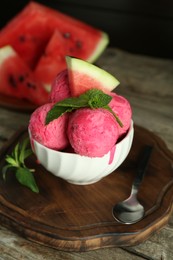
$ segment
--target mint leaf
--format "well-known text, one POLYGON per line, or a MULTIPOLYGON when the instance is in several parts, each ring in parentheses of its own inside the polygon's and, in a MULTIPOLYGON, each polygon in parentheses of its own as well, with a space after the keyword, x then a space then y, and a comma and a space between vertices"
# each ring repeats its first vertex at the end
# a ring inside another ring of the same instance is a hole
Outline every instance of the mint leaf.
POLYGON ((65 113, 73 111, 75 109, 77 109, 82 107, 86 107, 88 106, 89 96, 84 94, 79 97, 74 97, 65 99, 61 101, 60 101, 54 105, 52 109, 47 113, 46 120, 46 125, 55 119, 56 119, 65 113))
POLYGON ((8 155, 7 155, 5 160, 7 160, 5 161, 9 163, 8 164, 14 167, 18 167, 19 166, 18 161, 15 160, 15 158, 11 157, 8 155))
POLYGON ((28 168, 18 168, 16 172, 16 177, 19 182, 23 185, 31 189, 33 192, 38 193, 39 193, 39 189, 36 183, 32 173, 31 172, 28 168))
POLYGON ((88 103, 89 99, 88 95, 81 95, 78 97, 74 97, 65 99, 55 104, 55 106, 62 107, 60 106, 65 107, 79 108, 88 106, 88 103))
POLYGON ((123 126, 122 122, 121 121, 118 117, 108 105, 112 99, 111 95, 106 94, 101 90, 93 88, 87 91, 83 94, 78 97, 73 97, 65 99, 56 103, 51 110, 47 113, 45 123, 46 125, 50 123, 53 120, 64 114, 64 113, 71 112, 74 110, 86 107, 92 108, 90 109, 102 108, 106 109, 113 114, 116 120, 121 127, 123 126))
POLYGON ((115 118, 117 122, 120 126, 121 127, 123 127, 123 124, 119 118, 111 108, 111 107, 107 105, 108 106, 103 107, 112 113, 115 118))
POLYGON ((46 125, 48 124, 55 119, 56 119, 65 113, 70 112, 75 108, 71 107, 57 106, 56 105, 47 113, 46 120, 46 125))
POLYGON ((14 151, 14 161, 15 159, 17 166, 19 164, 19 160, 18 156, 19 150, 19 143, 15 146, 14 151))
POLYGON ((31 149, 27 149, 27 145, 29 144, 29 138, 26 138, 22 143, 20 146, 19 155, 19 159, 18 157, 19 163, 24 164, 24 160, 32 154, 32 150, 31 149))
POLYGON ((15 147, 11 154, 12 155, 7 155, 5 161, 6 159, 7 164, 2 169, 2 175, 4 180, 6 180, 6 176, 7 172, 11 167, 14 172, 15 172, 16 178, 21 184, 29 188, 34 192, 38 193, 39 191, 38 187, 35 181, 34 176, 32 172, 35 170, 31 169, 28 169, 25 164, 25 159, 32 154, 32 150, 31 149, 27 147, 29 142, 29 137, 22 142, 23 143, 18 143, 15 147))
POLYGON ((19 158, 19 162, 23 164, 25 159, 25 151, 27 146, 29 142, 29 138, 27 138, 22 142, 24 143, 20 144, 19 158))
POLYGON ((9 165, 5 165, 2 169, 2 172, 3 180, 7 180, 6 179, 7 170, 10 168, 13 168, 13 166, 8 164, 9 165))
POLYGON ((103 108, 107 105, 108 105, 112 98, 112 97, 106 94, 102 91, 94 88, 87 91, 83 94, 82 94, 78 97, 73 97, 65 99, 56 103, 53 107, 47 114, 45 122, 46 125, 52 121, 65 113, 70 112, 77 109, 87 107, 94 109, 95 108, 103 108))
POLYGON ((107 105, 109 104, 112 99, 112 97, 102 92, 101 90, 97 89, 92 89, 88 91, 89 102, 88 103, 91 108, 102 108, 107 105))
POLYGON ((26 149, 23 154, 22 159, 23 157, 22 161, 23 159, 23 163, 24 165, 24 160, 32 154, 33 154, 33 153, 32 149, 26 149))

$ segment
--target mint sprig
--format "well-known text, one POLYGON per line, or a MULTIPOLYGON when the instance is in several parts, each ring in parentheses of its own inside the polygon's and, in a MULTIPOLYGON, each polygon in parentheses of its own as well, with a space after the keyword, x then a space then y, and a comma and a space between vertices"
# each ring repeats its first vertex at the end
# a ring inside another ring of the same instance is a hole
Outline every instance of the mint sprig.
POLYGON ((7 163, 2 169, 3 179, 6 180, 6 175, 9 169, 11 169, 14 171, 16 179, 17 179, 19 183, 27 187, 33 191, 33 192, 38 193, 39 191, 38 187, 36 183, 35 179, 33 175, 34 169, 30 169, 26 167, 25 163, 25 159, 31 155, 32 153, 32 151, 29 147, 28 149, 29 138, 27 138, 21 143, 17 143, 11 155, 6 155, 6 157, 5 159, 7 163))
POLYGON ((111 107, 107 105, 103 107, 113 114, 116 120, 120 126, 121 127, 123 127, 123 124, 119 118, 116 114, 111 108, 111 107))
POLYGON ((64 113, 71 112, 74 110, 87 107, 92 108, 90 109, 104 108, 110 111, 114 116, 119 125, 122 127, 123 125, 121 121, 118 117, 109 106, 108 104, 109 104, 112 98, 110 95, 106 94, 102 91, 94 88, 87 91, 83 94, 82 94, 78 97, 73 97, 67 98, 61 101, 57 102, 47 114, 45 125, 49 124, 52 120, 56 119, 60 116, 64 114, 64 113))

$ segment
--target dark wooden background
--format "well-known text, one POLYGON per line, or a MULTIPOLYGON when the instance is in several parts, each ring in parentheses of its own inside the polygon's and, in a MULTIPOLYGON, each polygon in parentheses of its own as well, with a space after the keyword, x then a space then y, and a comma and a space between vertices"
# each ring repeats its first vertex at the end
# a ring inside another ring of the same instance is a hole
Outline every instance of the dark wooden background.
MULTIPOLYGON (((40 0, 36 1, 52 7, 86 22, 94 26, 107 32, 110 37, 110 46, 114 46, 134 53, 144 54, 157 57, 169 58, 173 59, 173 1, 169 0, 163 0, 159 1, 153 0, 108 0, 104 1, 100 0, 40 0)), ((5 0, 0 10, 0 27, 4 26, 6 22, 24 7, 29 1, 21 0, 13 1, 15 0, 5 0)))

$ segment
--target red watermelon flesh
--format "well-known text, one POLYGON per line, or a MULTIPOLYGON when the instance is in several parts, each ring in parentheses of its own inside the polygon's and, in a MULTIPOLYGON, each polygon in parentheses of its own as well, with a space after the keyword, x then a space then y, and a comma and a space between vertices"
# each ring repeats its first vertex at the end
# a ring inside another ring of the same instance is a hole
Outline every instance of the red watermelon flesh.
POLYGON ((37 65, 35 70, 35 74, 38 80, 42 83, 45 88, 49 91, 51 90, 52 81, 54 80, 58 73, 65 69, 66 68, 66 64, 65 55, 79 57, 79 59, 82 55, 82 49, 80 52, 80 48, 74 45, 74 48, 71 48, 71 42, 64 38, 60 32, 56 30, 55 31, 46 47, 46 48, 37 65))
POLYGON ((30 69, 24 62, 22 58, 17 54, 11 46, 6 46, 0 49, 0 93, 22 99, 26 99, 33 103, 37 105, 41 105, 47 102, 48 100, 48 94, 42 86, 37 82, 33 73, 30 69))
POLYGON ((66 68, 65 53, 67 52, 70 56, 70 51, 68 52, 68 47, 66 44, 66 39, 56 30, 52 36, 46 48, 37 65, 35 70, 35 74, 38 80, 42 83, 45 88, 49 91, 51 90, 51 86, 53 81, 59 72, 60 72, 66 68))
POLYGON ((30 2, 24 9, 1 30, 0 35, 0 47, 9 44, 13 47, 30 67, 30 68, 34 68, 39 58, 43 52, 45 47, 54 31, 56 28, 61 33, 62 37, 66 40, 67 44, 71 50, 78 49, 80 52, 82 59, 88 60, 92 63, 103 51, 108 43, 108 36, 101 31, 80 21, 62 13, 50 8, 35 2, 30 2))
POLYGON ((29 4, 4 27, 0 32, 0 47, 7 45, 11 45, 16 51, 24 60, 30 68, 34 68, 35 64, 44 50, 45 47, 53 31, 46 27, 47 22, 42 12, 41 13, 35 4, 29 4))

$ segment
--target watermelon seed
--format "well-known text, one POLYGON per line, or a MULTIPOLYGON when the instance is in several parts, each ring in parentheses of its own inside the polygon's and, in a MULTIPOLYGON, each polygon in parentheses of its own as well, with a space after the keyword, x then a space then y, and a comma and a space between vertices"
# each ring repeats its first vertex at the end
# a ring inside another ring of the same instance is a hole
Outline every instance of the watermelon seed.
POLYGON ((36 89, 36 85, 34 83, 28 82, 27 83, 27 87, 29 88, 36 89))
POLYGON ((26 39, 24 35, 20 35, 22 36, 19 36, 19 41, 21 42, 25 42, 26 39))
POLYGON ((82 42, 81 41, 77 41, 76 44, 77 48, 80 48, 78 49, 82 48, 82 42))
POLYGON ((63 34, 63 37, 67 39, 67 38, 71 38, 69 37, 71 36, 69 32, 67 32, 63 34))
POLYGON ((12 74, 11 76, 10 74, 9 78, 9 82, 10 84, 13 88, 17 88, 17 84, 15 79, 12 74))
POLYGON ((19 75, 19 81, 22 82, 23 82, 25 78, 24 77, 22 74, 20 77, 19 75))

